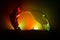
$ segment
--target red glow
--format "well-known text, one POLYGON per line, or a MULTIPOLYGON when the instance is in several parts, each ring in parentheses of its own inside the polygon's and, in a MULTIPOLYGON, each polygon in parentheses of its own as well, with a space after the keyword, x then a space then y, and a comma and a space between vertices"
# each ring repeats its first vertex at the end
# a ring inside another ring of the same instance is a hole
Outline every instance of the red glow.
POLYGON ((22 12, 21 11, 20 7, 18 7, 17 10, 18 13, 22 12))

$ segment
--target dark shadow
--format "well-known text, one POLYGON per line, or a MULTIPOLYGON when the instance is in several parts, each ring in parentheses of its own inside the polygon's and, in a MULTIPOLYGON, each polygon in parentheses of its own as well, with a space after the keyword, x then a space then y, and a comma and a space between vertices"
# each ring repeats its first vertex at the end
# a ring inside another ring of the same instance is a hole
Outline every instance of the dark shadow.
POLYGON ((10 15, 10 19, 11 23, 16 31, 19 30, 20 30, 20 27, 19 29, 18 24, 16 16, 18 15, 17 10, 18 7, 16 7, 10 15))

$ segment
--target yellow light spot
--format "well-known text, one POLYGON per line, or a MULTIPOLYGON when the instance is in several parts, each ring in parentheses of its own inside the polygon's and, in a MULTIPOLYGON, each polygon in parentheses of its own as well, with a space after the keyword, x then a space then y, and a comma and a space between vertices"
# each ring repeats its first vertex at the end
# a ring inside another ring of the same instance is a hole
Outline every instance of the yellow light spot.
POLYGON ((36 21, 35 25, 33 26, 34 28, 32 29, 37 30, 43 30, 42 25, 36 21))
POLYGON ((38 30, 38 27, 36 26, 35 25, 34 30, 38 30))

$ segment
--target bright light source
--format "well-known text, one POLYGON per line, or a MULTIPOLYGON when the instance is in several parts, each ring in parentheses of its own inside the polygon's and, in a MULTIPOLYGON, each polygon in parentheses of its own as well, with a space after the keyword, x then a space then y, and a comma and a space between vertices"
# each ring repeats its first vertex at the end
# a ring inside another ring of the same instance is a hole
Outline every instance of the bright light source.
POLYGON ((38 27, 36 26, 35 25, 34 30, 38 30, 38 27))
POLYGON ((35 20, 36 22, 34 26, 33 27, 34 30, 43 30, 43 28, 41 24, 42 23, 40 23, 35 20))
POLYGON ((18 26, 19 26, 21 30, 33 30, 31 29, 36 30, 45 30, 43 29, 48 30, 49 30, 49 24, 47 24, 48 22, 48 21, 44 16, 46 15, 41 15, 43 16, 42 19, 44 20, 43 23, 46 21, 47 23, 45 24, 43 24, 39 22, 35 19, 30 11, 23 11, 22 14, 21 12, 19 16, 18 14, 18 26))

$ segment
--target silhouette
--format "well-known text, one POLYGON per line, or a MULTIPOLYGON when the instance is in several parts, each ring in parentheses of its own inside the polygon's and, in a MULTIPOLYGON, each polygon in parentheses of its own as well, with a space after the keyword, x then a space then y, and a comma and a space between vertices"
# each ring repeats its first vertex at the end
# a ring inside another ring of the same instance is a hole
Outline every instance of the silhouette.
POLYGON ((15 17, 18 15, 17 8, 19 7, 16 7, 12 12, 10 15, 10 19, 11 23, 13 26, 15 30, 16 31, 21 30, 18 26, 17 18, 15 17))

